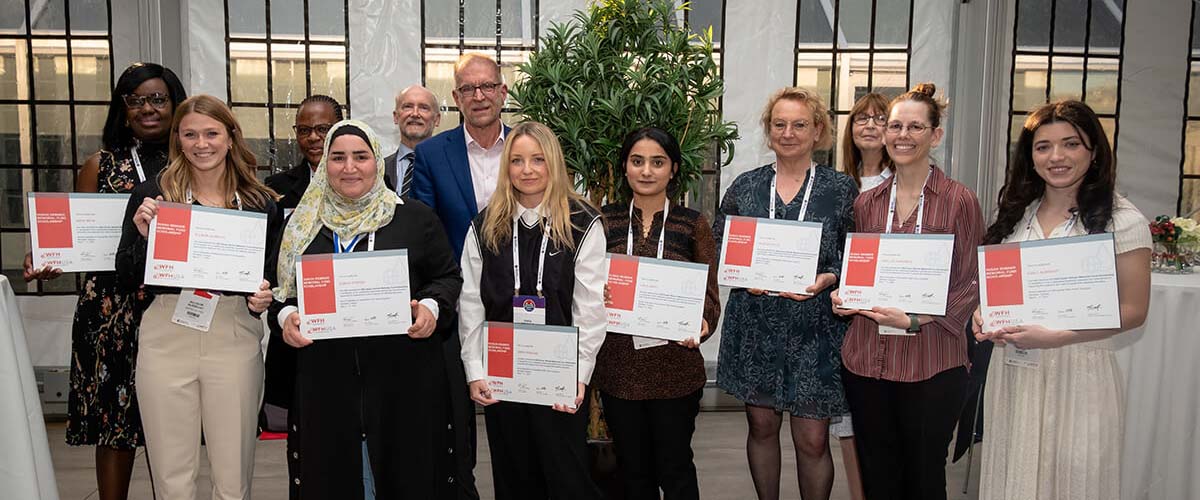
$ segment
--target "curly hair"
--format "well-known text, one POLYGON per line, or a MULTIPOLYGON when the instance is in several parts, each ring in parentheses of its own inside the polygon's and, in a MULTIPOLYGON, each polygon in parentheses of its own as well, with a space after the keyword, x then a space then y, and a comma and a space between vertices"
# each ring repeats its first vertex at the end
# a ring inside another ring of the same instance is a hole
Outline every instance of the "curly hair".
POLYGON ((818 93, 811 90, 799 87, 785 87, 772 94, 764 108, 760 119, 767 145, 770 146, 770 132, 772 115, 774 106, 781 100, 789 100, 807 105, 811 112, 814 126, 820 126, 821 130, 813 147, 813 151, 829 150, 833 144, 831 118, 826 105, 818 93))

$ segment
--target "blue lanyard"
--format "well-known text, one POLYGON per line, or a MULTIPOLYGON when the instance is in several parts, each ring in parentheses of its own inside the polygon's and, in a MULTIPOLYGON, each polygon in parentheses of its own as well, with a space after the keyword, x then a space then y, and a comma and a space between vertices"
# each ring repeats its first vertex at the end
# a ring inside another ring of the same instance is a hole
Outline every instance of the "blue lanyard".
MULTIPOLYGON (((361 240, 363 234, 356 235, 345 247, 341 245, 340 238, 335 231, 333 234, 333 239, 335 246, 335 253, 347 253, 352 252, 355 247, 361 240)), ((375 243, 375 232, 373 231, 369 233, 368 242, 368 251, 374 251, 375 243)))

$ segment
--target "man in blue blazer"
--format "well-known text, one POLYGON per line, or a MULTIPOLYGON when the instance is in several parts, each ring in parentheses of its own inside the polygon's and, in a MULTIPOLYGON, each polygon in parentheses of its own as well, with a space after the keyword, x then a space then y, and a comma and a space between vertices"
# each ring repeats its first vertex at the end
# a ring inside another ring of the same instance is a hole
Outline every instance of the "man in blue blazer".
MULTIPOLYGON (((491 57, 475 54, 466 54, 455 64, 455 86, 452 96, 463 117, 462 125, 419 143, 416 147, 410 196, 432 207, 444 226, 457 260, 461 256, 465 237, 470 223, 480 210, 486 206, 495 189, 499 175, 507 175, 500 163, 508 128, 500 120, 501 109, 507 96, 507 88, 502 79, 499 65, 491 57)), ((473 475, 476 445, 474 407, 467 390, 467 383, 460 356, 461 344, 457 334, 448 336, 444 343, 444 354, 452 389, 451 398, 455 445, 456 472, 460 499, 479 498, 473 475)))

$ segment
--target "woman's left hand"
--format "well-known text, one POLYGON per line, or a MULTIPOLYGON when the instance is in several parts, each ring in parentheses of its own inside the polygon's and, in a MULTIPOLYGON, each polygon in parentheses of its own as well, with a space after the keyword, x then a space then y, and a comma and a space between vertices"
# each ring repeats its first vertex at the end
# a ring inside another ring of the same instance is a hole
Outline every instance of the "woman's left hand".
POLYGON ((270 283, 264 279, 260 284, 259 290, 247 298, 248 309, 257 314, 264 312, 270 305, 273 300, 273 294, 270 287, 270 283))
POLYGON ((1020 325, 1003 327, 992 335, 993 340, 999 340, 998 344, 1009 343, 1020 349, 1044 349, 1061 347, 1069 343, 1070 330, 1052 330, 1040 325, 1020 325))
POLYGON ((417 339, 428 338, 432 334, 436 326, 436 320, 433 316, 432 311, 420 304, 415 300, 411 300, 410 305, 412 310, 413 322, 412 326, 408 329, 408 335, 412 338, 419 338, 417 339))
POLYGON ((778 296, 801 302, 810 299, 836 283, 836 276, 832 273, 821 273, 816 276, 814 284, 807 287, 804 294, 785 292, 780 292, 778 296))
POLYGON ((702 326, 700 334, 698 337, 690 337, 681 341, 676 342, 677 344, 690 349, 695 349, 699 348, 701 342, 710 334, 707 320, 702 319, 702 326))
POLYGON ((907 314, 902 310, 898 308, 886 307, 874 307, 868 310, 859 310, 860 314, 882 325, 903 329, 909 328, 910 324, 910 320, 907 314))
POLYGON ((570 414, 575 414, 582 404, 587 387, 583 382, 578 382, 577 387, 577 396, 574 403, 574 406, 568 406, 560 403, 553 405, 553 409, 556 411, 562 412, 570 414))

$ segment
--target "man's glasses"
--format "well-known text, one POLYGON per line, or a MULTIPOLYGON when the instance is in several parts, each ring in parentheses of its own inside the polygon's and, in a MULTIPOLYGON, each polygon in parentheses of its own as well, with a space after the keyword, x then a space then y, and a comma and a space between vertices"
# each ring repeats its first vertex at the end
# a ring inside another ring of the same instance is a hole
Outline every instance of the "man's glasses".
POLYGON ((495 94, 502 84, 500 83, 488 82, 476 85, 463 85, 455 89, 459 96, 462 97, 473 96, 477 90, 482 92, 485 96, 492 96, 495 94))
POLYGON ((148 101, 153 108, 161 110, 165 108, 171 101, 168 95, 160 93, 154 93, 147 96, 133 94, 129 94, 122 96, 125 104, 129 109, 137 109, 143 107, 148 101))
POLYGON ((323 137, 327 134, 332 127, 332 124, 322 124, 314 126, 304 126, 292 125, 297 138, 307 137, 313 133, 316 132, 318 136, 323 137))

